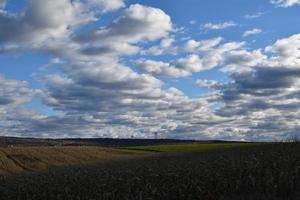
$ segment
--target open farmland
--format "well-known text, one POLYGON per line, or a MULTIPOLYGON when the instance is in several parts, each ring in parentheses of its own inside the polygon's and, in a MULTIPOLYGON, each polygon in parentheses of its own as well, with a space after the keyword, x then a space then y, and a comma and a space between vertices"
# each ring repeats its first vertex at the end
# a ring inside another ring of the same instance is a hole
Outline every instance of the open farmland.
POLYGON ((106 148, 94 146, 57 147, 20 147, 0 148, 0 174, 14 174, 26 172, 30 172, 43 171, 53 167, 76 165, 85 165, 93 163, 104 162, 126 159, 132 159, 138 157, 149 156, 153 153, 163 153, 197 152, 218 151, 230 148, 238 148, 256 145, 258 144, 236 143, 205 144, 197 143, 192 143, 188 144, 179 144, 140 146, 116 148, 106 148))
POLYGON ((115 149, 110 148, 90 147, 15 147, 11 148, 0 148, 0 174, 16 174, 26 172, 30 172, 43 171, 53 167, 76 165, 86 165, 90 163, 111 161, 123 159, 129 159, 133 158, 139 154, 128 153, 115 149))
MULTIPOLYGON (((290 144, 281 144, 255 145, 241 148, 241 144, 237 144, 236 148, 216 149, 203 151, 196 148, 192 151, 188 148, 187 152, 176 153, 173 149, 166 149, 167 153, 158 152, 140 151, 139 156, 131 157, 131 155, 137 155, 135 150, 128 154, 128 149, 124 150, 131 159, 117 159, 110 162, 102 162, 85 165, 50 168, 47 172, 41 173, 20 174, 16 176, 3 177, 0 186, 2 199, 52 199, 74 199, 78 200, 103 199, 119 200, 140 199, 211 199, 299 199, 300 195, 300 143, 290 144)), ((146 149, 155 147, 139 147, 146 149)), ((183 149, 182 145, 175 148, 183 149)), ((163 149, 162 146, 156 148, 163 149)), ((124 151, 119 149, 117 151, 124 151)))

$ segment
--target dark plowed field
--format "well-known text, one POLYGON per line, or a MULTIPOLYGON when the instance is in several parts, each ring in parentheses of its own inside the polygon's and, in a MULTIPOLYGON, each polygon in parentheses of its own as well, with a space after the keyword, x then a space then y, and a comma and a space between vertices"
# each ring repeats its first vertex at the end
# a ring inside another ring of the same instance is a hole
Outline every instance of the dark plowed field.
POLYGON ((150 156, 127 160, 121 160, 112 162, 79 167, 74 167, 55 168, 46 173, 41 173, 22 175, 11 177, 3 177, 0 183, 1 199, 6 200, 14 199, 26 200, 30 199, 53 200, 59 199, 93 200, 110 199, 127 200, 131 199, 156 200, 180 199, 184 200, 211 199, 277 199, 300 199, 300 144, 279 144, 265 145, 243 148, 228 149, 223 151, 178 153, 158 153, 150 156))

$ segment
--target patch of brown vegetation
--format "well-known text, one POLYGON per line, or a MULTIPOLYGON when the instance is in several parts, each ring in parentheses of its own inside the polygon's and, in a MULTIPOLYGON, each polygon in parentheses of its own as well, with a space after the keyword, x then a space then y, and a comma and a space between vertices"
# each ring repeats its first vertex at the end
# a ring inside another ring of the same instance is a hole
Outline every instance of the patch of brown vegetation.
POLYGON ((0 148, 0 174, 16 174, 24 172, 30 172, 41 171, 46 170, 52 167, 66 166, 75 165, 83 165, 91 163, 103 162, 108 161, 124 159, 128 159, 137 156, 138 154, 120 151, 115 149, 108 148, 90 147, 12 147, 10 148, 0 148))

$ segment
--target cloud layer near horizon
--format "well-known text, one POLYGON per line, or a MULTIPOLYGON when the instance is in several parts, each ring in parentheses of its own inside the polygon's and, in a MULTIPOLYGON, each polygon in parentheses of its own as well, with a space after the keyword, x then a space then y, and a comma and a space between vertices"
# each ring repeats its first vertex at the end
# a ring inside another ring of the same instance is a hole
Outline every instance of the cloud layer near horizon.
MULTIPOLYGON (((123 0, 86 0, 82 1, 54 0, 48 3, 41 0, 31 0, 24 12, 18 13, 0 12, 0 52, 12 54, 26 51, 43 52, 54 57, 48 65, 59 67, 60 72, 50 72, 37 78, 44 87, 32 89, 26 81, 12 80, 0 75, 0 119, 1 135, 48 137, 152 137, 153 132, 158 131, 162 137, 180 138, 240 140, 279 140, 288 138, 299 131, 300 93, 300 33, 280 39, 270 46, 249 50, 245 41, 228 41, 222 37, 216 37, 204 40, 189 39, 182 44, 178 44, 174 35, 179 31, 169 15, 160 9, 137 4, 126 7, 123 0), (201 79, 194 83, 210 91, 204 97, 192 98, 174 87, 168 87, 162 78, 176 78, 185 77, 213 69, 229 74, 230 80, 226 82, 201 79), (100 21, 103 14, 123 8, 121 16, 108 25, 85 29, 86 25, 100 21), (25 105, 34 98, 40 99, 44 106, 52 109, 53 113, 49 115, 30 109, 25 105), (171 55, 169 60, 155 59, 155 55, 171 55), (132 58, 133 62, 125 62, 124 58, 132 58), (153 55, 151 60, 147 55, 153 55)), ((206 29, 217 30, 238 25, 232 22, 225 24, 207 24, 206 29)), ((285 7, 297 4, 297 2, 281 1, 270 2, 285 7)), ((5 9, 5 1, 0 1, 1 7, 5 9)), ((245 35, 257 34, 253 30, 245 35)))

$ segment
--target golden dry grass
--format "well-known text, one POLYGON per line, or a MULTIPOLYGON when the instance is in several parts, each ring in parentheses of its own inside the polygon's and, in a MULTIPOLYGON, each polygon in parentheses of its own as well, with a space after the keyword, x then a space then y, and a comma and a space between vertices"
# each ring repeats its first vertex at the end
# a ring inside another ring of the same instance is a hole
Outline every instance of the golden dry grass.
POLYGON ((0 174, 14 174, 24 172, 39 171, 46 170, 51 167, 65 166, 72 165, 79 165, 98 162, 103 162, 107 161, 123 159, 127 159, 139 154, 124 152, 116 149, 93 147, 12 147, 10 148, 0 148, 0 174))

